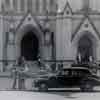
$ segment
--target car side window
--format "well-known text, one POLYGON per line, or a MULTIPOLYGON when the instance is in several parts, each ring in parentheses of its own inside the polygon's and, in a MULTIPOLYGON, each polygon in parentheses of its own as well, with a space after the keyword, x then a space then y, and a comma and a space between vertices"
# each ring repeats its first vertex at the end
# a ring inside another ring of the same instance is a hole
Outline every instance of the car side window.
POLYGON ((69 74, 69 70, 65 70, 67 71, 62 71, 62 75, 64 75, 68 76, 69 74))
POLYGON ((74 70, 72 70, 72 76, 78 76, 78 72, 74 70))
POLYGON ((86 69, 83 73, 85 74, 83 75, 91 75, 91 73, 87 70, 86 69))
POLYGON ((62 73, 63 77, 64 76, 70 77, 72 72, 70 71, 72 70, 63 70, 62 73))
POLYGON ((89 74, 89 72, 84 70, 73 70, 72 72, 72 76, 77 77, 81 77, 85 75, 89 74))
POLYGON ((80 70, 73 70, 72 72, 72 76, 77 77, 83 76, 82 75, 82 74, 80 70))

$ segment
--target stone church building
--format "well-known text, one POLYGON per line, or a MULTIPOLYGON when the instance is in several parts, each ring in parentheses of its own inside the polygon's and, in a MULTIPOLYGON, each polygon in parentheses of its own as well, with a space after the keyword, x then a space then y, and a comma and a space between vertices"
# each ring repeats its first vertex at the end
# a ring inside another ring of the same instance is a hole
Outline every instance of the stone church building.
POLYGON ((72 10, 74 9, 67 0, 65 6, 62 11, 58 12, 59 7, 58 4, 58 0, 1 0, 0 3, 0 70, 2 71, 6 70, 8 65, 13 62, 17 60, 20 56, 23 56, 26 60, 27 62, 31 62, 36 61, 39 57, 43 60, 61 60, 72 61, 76 61, 77 57, 79 57, 83 62, 87 62, 91 57, 91 60, 95 61, 99 61, 100 59, 100 13, 98 10, 94 11, 90 6, 90 1, 88 0, 82 0, 83 3, 81 9, 74 11, 72 10))

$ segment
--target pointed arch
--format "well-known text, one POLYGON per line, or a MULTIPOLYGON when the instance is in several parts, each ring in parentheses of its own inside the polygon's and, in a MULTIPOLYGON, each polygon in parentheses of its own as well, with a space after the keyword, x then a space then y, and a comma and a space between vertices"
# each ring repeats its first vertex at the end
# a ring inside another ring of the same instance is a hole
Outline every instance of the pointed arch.
MULTIPOLYGON (((29 40, 29 42, 31 43, 31 42, 34 42, 36 40, 38 43, 35 44, 35 45, 38 44, 36 47, 38 47, 37 51, 38 50, 38 53, 41 55, 42 53, 41 52, 44 51, 42 50, 42 45, 43 45, 43 36, 37 27, 34 27, 34 26, 29 24, 22 27, 19 31, 18 30, 15 37, 15 46, 16 46, 16 57, 19 57, 21 55, 21 43, 23 41, 23 38, 24 40, 29 40), (31 41, 29 39, 32 36, 35 40, 33 41, 33 40, 31 41), (26 38, 27 35, 29 38, 26 38), (32 35, 33 34, 33 35, 32 35), (25 38, 24 38, 25 37, 25 38)), ((24 45, 23 43, 22 45, 24 45)))
POLYGON ((62 12, 64 12, 62 13, 66 12, 67 8, 72 15, 73 13, 73 11, 68 1, 67 1, 64 8, 62 12))
POLYGON ((25 34, 22 38, 20 44, 20 48, 21 56, 22 56, 28 61, 33 61, 38 59, 39 49, 39 38, 35 35, 34 31, 30 30, 29 32, 28 30, 26 34, 25 32, 25 34))
POLYGON ((90 32, 89 31, 85 31, 80 34, 82 35, 77 36, 76 40, 74 42, 75 44, 73 45, 75 45, 77 50, 76 57, 80 54, 82 58, 80 58, 84 61, 82 62, 88 62, 89 61, 89 57, 92 56, 93 59, 96 59, 96 52, 98 43, 98 39, 94 36, 96 35, 94 35, 90 32))
POLYGON ((96 36, 95 33, 93 33, 89 31, 85 31, 81 32, 75 36, 72 42, 72 44, 77 45, 77 44, 81 37, 83 37, 85 34, 87 36, 93 41, 94 45, 97 45, 99 40, 99 37, 96 36))
POLYGON ((71 41, 73 41, 76 36, 84 31, 93 31, 91 32, 94 36, 95 34, 95 38, 96 36, 99 40, 100 38, 100 34, 96 27, 95 26, 92 20, 89 16, 83 16, 82 20, 78 25, 74 32, 72 33, 72 37, 71 41), (81 31, 81 32, 80 33, 80 31, 81 31))

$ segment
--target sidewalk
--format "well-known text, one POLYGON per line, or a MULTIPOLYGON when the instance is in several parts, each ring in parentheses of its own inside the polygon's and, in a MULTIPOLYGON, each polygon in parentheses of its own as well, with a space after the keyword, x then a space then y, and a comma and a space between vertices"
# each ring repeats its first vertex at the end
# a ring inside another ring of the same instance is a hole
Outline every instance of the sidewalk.
MULTIPOLYGON (((11 78, 5 78, 7 77, 3 78, 0 77, 0 90, 11 90, 13 82, 13 79, 11 78)), ((31 77, 30 79, 26 79, 25 83, 26 89, 27 90, 32 90, 32 83, 33 79, 31 77)))
MULTIPOLYGON (((12 88, 13 82, 13 78, 11 77, 11 73, 9 72, 0 72, 0 90, 10 90, 12 88)), ((33 78, 27 78, 25 81, 25 85, 27 90, 32 90, 32 84, 33 78)))

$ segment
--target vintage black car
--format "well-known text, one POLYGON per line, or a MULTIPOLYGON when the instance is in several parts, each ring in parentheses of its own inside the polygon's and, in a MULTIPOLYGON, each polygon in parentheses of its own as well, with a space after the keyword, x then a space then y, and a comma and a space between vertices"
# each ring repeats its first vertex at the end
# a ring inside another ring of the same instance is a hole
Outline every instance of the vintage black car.
POLYGON ((81 67, 70 67, 72 68, 67 68, 63 69, 60 71, 56 73, 51 73, 39 75, 34 81, 34 83, 33 83, 36 88, 38 88, 39 91, 47 91, 49 87, 50 88, 66 88, 71 87, 69 88, 74 87, 79 87, 81 91, 93 91, 93 88, 96 86, 100 85, 100 78, 93 73, 90 69, 81 67))

